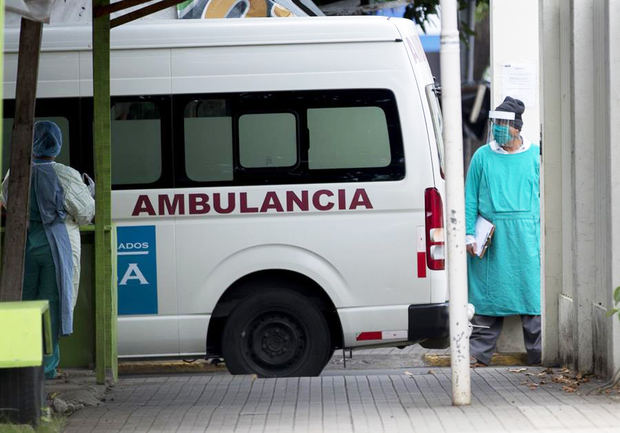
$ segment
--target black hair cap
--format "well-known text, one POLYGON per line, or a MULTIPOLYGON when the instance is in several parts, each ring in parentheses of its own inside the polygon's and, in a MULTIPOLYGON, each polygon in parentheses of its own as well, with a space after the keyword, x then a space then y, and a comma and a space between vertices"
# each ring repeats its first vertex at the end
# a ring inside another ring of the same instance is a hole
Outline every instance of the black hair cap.
POLYGON ((496 109, 496 111, 502 111, 511 112, 515 113, 514 127, 521 130, 523 123, 522 118, 522 114, 525 109, 525 105, 521 100, 506 96, 504 100, 496 109))

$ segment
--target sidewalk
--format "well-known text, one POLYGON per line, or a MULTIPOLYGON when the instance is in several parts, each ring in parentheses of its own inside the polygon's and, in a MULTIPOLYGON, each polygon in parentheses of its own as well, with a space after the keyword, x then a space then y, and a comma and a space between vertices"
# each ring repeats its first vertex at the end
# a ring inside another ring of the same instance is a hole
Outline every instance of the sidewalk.
POLYGON ((417 367, 406 370, 328 370, 319 378, 257 379, 251 376, 233 376, 223 373, 122 378, 107 396, 103 406, 82 409, 70 418, 65 433, 176 432, 180 433, 199 432, 454 432, 474 431, 479 432, 542 432, 559 431, 582 432, 620 432, 620 401, 617 395, 584 395, 587 390, 600 386, 600 382, 583 383, 574 393, 561 390, 565 384, 552 382, 553 377, 561 377, 562 370, 556 369, 553 375, 541 368, 521 368, 493 367, 472 369, 472 405, 468 407, 451 406, 450 369, 444 368, 417 367))

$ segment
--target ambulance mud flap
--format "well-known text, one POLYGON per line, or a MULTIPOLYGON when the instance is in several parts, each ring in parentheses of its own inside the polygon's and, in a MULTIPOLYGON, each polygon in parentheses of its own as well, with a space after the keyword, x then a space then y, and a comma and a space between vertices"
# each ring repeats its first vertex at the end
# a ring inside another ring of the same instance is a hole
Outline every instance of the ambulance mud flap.
MULTIPOLYGON (((424 340, 438 342, 448 342, 449 334, 449 324, 448 303, 443 303, 439 304, 410 305, 408 315, 408 340, 411 342, 420 342, 424 340)), ((427 347, 424 343, 423 346, 427 347)))

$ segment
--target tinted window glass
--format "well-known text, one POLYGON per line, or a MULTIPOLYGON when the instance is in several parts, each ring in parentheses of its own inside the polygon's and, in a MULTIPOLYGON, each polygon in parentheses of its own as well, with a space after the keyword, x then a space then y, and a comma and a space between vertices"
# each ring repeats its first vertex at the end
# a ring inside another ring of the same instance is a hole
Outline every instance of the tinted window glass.
POLYGON ((378 107, 341 107, 337 108, 328 108, 310 109, 307 113, 308 119, 309 141, 308 163, 310 169, 386 167, 391 162, 390 144, 386 119, 384 111, 378 107))
POLYGON ((240 162, 243 167, 250 168, 289 167, 295 165, 297 161, 296 117, 290 113, 266 113, 264 114, 244 114, 239 119, 239 148, 240 162))
POLYGON ((184 121, 185 165, 187 177, 194 181, 225 181, 233 179, 233 151, 232 118, 228 113, 226 99, 212 99, 210 100, 197 100, 191 101, 185 106, 184 121))
POLYGON ((175 95, 171 104, 175 111, 174 150, 176 169, 175 185, 179 187, 211 186, 393 181, 403 179, 405 175, 404 150, 397 104, 393 92, 385 89, 329 90, 253 92, 201 95, 175 95))
MULTIPOLYGON (((56 161, 66 165, 70 165, 70 145, 69 120, 64 117, 36 117, 34 121, 47 120, 55 122, 61 130, 62 134, 62 145, 60 154, 57 156, 56 161)), ((5 118, 3 121, 2 141, 3 145, 2 162, 2 176, 4 177, 9 167, 10 161, 10 146, 12 131, 14 120, 11 118, 5 118)))
POLYGON ((437 95, 437 90, 433 84, 426 85, 426 93, 428 100, 432 118, 434 132, 442 176, 445 172, 445 170, 443 136, 443 121, 441 109, 438 96, 437 95))
POLYGON ((121 185, 134 184, 146 184, 156 182, 161 176, 162 167, 161 154, 161 126, 160 111, 155 103, 138 101, 115 102, 111 111, 112 169, 112 183, 121 185))

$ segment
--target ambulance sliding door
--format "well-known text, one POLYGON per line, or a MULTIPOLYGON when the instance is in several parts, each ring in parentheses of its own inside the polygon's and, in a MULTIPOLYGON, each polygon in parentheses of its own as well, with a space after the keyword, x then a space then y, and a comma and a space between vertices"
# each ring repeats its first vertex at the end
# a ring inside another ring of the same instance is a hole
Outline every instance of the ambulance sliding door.
POLYGON ((173 197, 171 134, 170 129, 170 98, 166 96, 113 98, 112 107, 112 211, 117 230, 118 338, 118 349, 120 357, 161 356, 179 355, 178 307, 176 281, 176 263, 174 251, 175 227, 176 217, 169 207, 161 204, 159 197, 173 197))

